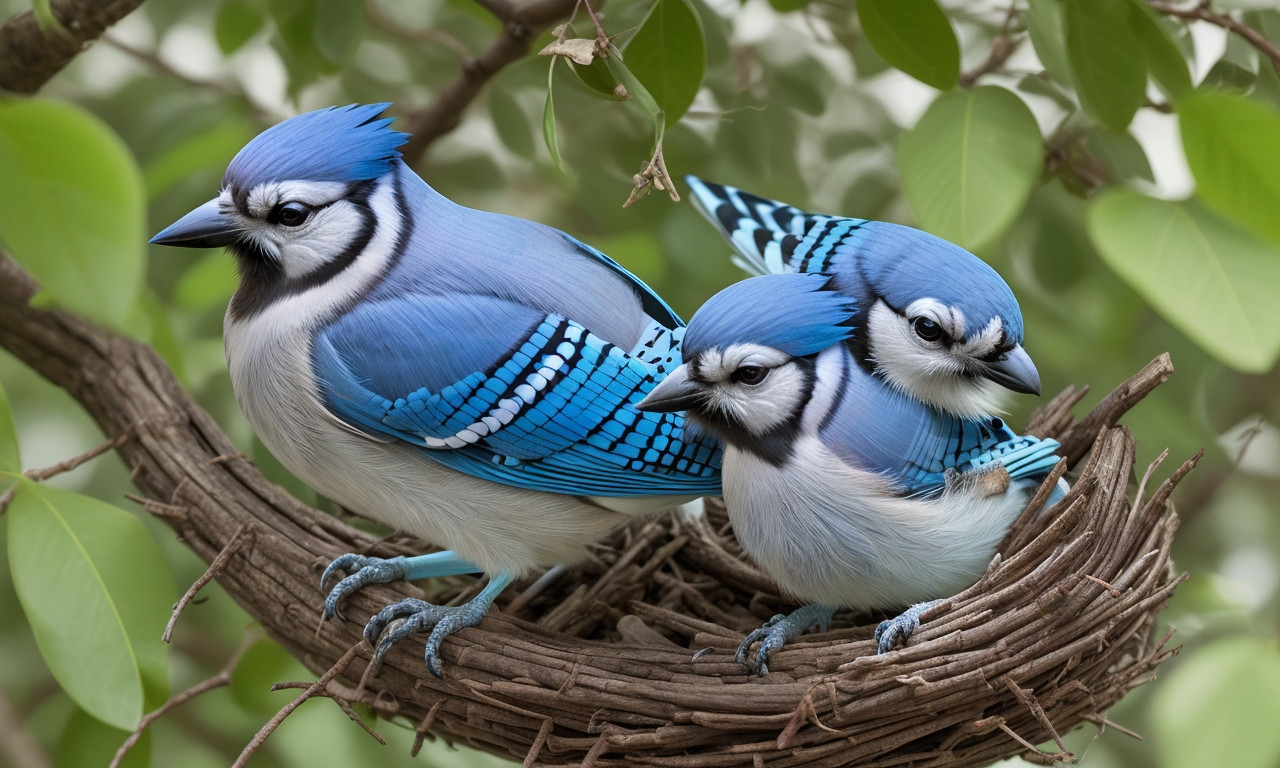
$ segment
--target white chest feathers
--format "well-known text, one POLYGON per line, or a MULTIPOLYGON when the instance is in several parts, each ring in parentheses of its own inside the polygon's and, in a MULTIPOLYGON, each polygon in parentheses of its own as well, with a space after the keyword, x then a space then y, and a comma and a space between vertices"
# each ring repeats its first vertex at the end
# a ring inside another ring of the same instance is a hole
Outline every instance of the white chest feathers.
POLYGON ((1001 538, 1026 501, 1026 490, 1015 482, 1005 494, 983 497, 972 490, 949 492, 933 499, 896 497, 880 476, 852 468, 831 453, 815 436, 801 435, 790 460, 782 469, 749 453, 727 447, 724 463, 724 493, 732 525, 745 550, 787 593, 800 600, 857 609, 898 608, 921 601, 949 596, 971 584, 984 572, 1001 538))

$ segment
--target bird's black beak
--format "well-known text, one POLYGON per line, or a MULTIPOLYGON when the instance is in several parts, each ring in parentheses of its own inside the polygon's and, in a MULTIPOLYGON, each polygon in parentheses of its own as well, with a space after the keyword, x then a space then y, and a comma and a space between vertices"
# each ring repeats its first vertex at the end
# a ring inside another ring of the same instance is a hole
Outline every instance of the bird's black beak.
POLYGON ((681 365, 673 371, 662 381, 642 400, 635 407, 641 411, 662 412, 674 412, 686 410, 699 404, 702 398, 702 391, 699 385, 690 379, 687 365, 681 365))
POLYGON ((236 232, 232 222, 220 212, 219 200, 215 198, 193 210, 151 238, 149 243, 192 248, 211 248, 231 245, 236 240, 236 232))
POLYGON ((992 363, 987 363, 982 373, 985 377, 1015 392, 1038 395, 1042 394, 1039 374, 1031 358, 1021 346, 1017 345, 1007 353, 1002 360, 992 363))

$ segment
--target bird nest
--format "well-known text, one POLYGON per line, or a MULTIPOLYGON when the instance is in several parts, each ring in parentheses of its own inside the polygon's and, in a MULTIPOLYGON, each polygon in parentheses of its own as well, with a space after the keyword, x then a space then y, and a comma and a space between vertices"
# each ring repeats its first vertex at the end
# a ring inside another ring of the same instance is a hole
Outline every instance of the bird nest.
MULTIPOLYGON (((906 647, 877 657, 871 637, 880 615, 838 614, 831 632, 800 637, 772 655, 767 677, 752 675, 732 657, 744 634, 772 615, 794 607, 742 553, 719 502, 698 519, 674 514, 629 526, 595 548, 592 560, 560 574, 517 585, 479 627, 458 633, 443 646, 445 681, 427 678, 419 643, 404 641, 379 669, 369 670, 355 698, 374 702, 383 715, 413 717, 421 735, 430 732, 534 765, 717 767, 876 765, 979 766, 1016 754, 1044 764, 1071 759, 1059 736, 1085 721, 1104 723, 1104 712, 1178 650, 1154 633, 1157 615, 1180 580, 1169 559, 1177 518, 1167 498, 1196 460, 1187 461, 1147 496, 1153 463, 1130 492, 1136 441, 1116 419, 1173 371, 1163 355, 1077 422, 1069 413, 1086 391, 1069 389, 1035 414, 1026 432, 1061 440, 1064 459, 1011 529, 987 571, 976 584, 930 611, 906 647), (1042 503, 1062 472, 1071 472, 1072 490, 1048 510, 1042 503), (414 703, 394 698, 403 683, 385 681, 403 675, 416 676, 414 703)), ((434 585, 432 600, 461 600, 479 588, 472 579, 434 585)))

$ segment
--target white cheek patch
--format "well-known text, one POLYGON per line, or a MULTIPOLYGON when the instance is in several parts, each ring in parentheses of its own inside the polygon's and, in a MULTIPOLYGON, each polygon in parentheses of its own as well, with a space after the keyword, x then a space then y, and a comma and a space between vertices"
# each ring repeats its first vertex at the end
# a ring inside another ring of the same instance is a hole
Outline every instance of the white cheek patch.
POLYGON ((301 226, 293 228, 272 228, 271 234, 278 239, 282 262, 286 275, 291 279, 306 275, 337 259, 358 236, 364 225, 364 217, 354 205, 343 199, 333 204, 315 211, 307 222, 301 226))
POLYGON ((707 388, 708 408, 722 413, 730 420, 737 423, 754 435, 763 435, 790 419, 799 409, 800 404, 808 397, 806 380, 796 364, 787 363, 770 370, 764 381, 756 385, 748 385, 725 378, 707 388))
MULTIPOLYGON (((890 385, 912 398, 961 417, 980 418, 1001 411, 1006 390, 988 379, 967 375, 975 350, 989 344, 978 356, 988 353, 1003 336, 998 317, 971 341, 953 344, 951 348, 926 344, 912 330, 909 319, 892 311, 880 300, 868 311, 867 330, 871 358, 890 385)), ((945 317, 953 317, 949 311, 945 317)))

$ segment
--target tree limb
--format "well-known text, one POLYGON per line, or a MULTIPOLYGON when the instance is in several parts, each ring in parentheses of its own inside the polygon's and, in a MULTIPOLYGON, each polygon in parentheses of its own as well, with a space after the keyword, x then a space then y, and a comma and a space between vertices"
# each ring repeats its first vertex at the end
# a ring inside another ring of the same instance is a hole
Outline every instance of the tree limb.
POLYGON ((503 68, 528 54, 532 39, 557 22, 569 18, 579 0, 535 0, 526 4, 507 0, 477 0, 478 4, 484 7, 503 23, 502 31, 478 57, 463 60, 460 76, 436 93, 432 103, 410 115, 408 131, 413 136, 401 149, 405 161, 411 166, 416 164, 431 143, 457 126, 464 108, 476 97, 483 86, 503 68))
POLYGON ((17 14, 0 26, 0 90, 29 94, 36 92, 90 43, 100 37, 104 31, 141 5, 141 0, 52 0, 52 11, 67 32, 41 29, 32 12, 17 14))
POLYGON ((1216 13, 1209 8, 1207 2, 1198 2, 1194 7, 1180 8, 1169 3, 1158 0, 1148 0, 1149 5, 1159 13, 1190 21, 1203 21, 1220 27, 1238 35, 1259 51, 1270 59, 1273 68, 1280 76, 1280 47, 1271 41, 1261 32, 1237 20, 1226 13, 1216 13))

